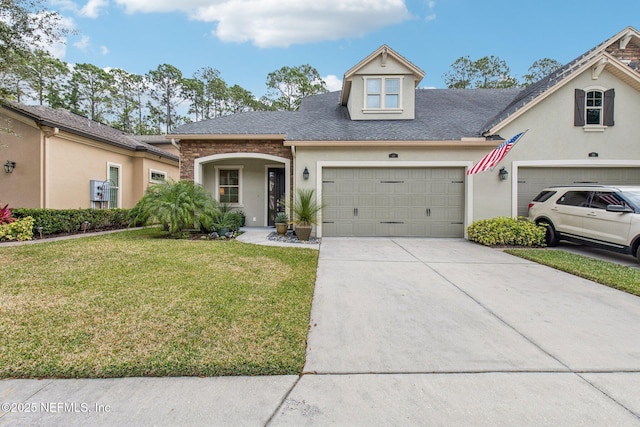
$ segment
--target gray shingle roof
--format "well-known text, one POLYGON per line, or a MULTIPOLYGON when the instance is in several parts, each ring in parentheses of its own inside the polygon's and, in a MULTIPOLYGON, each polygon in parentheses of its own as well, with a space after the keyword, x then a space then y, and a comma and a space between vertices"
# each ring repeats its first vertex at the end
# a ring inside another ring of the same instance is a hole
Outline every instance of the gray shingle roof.
POLYGON ((351 120, 346 107, 340 105, 340 92, 333 92, 312 96, 305 98, 299 111, 295 112, 247 112, 184 125, 176 129, 174 134, 210 134, 214 135, 263 134, 284 134, 287 141, 411 141, 434 140, 458 140, 465 137, 481 136, 482 125, 505 108, 523 89, 416 89, 416 115, 414 120, 351 120))
POLYGON ((93 139, 108 144, 133 151, 145 151, 171 160, 178 161, 178 156, 161 149, 157 148, 150 144, 138 140, 132 136, 110 126, 94 121, 82 116, 75 114, 63 109, 55 109, 44 106, 31 106, 10 102, 5 102, 4 106, 8 109, 32 119, 40 125, 56 127, 67 132, 93 139))

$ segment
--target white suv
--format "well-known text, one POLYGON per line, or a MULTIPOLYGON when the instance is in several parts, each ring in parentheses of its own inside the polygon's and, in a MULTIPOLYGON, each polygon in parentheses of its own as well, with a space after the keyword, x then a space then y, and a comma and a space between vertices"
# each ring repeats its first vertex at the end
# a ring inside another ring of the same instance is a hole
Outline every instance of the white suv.
POLYGON ((529 218, 536 223, 547 226, 547 246, 556 246, 559 240, 566 240, 632 255, 640 261, 640 186, 613 186, 591 185, 589 186, 562 186, 545 188, 529 205, 529 218))

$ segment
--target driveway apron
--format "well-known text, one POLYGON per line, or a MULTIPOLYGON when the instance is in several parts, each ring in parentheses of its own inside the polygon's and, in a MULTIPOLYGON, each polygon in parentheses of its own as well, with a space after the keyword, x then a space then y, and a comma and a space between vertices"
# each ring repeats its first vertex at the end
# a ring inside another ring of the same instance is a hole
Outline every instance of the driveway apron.
POLYGON ((308 340, 307 359, 303 375, 273 419, 273 425, 301 425, 335 423, 374 425, 398 423, 436 425, 640 425, 640 298, 460 239, 370 239, 324 238, 322 244, 308 340))

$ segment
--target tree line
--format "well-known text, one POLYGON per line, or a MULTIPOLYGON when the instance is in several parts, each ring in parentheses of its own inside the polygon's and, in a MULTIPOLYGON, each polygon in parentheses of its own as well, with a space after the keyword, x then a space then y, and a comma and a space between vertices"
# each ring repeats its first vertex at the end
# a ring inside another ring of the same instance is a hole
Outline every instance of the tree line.
POLYGON ((2 84, 5 97, 23 103, 36 103, 54 108, 63 108, 72 112, 109 125, 131 134, 151 134, 168 133, 177 126, 192 121, 198 121, 246 111, 271 110, 296 110, 303 96, 327 91, 326 86, 316 69, 308 65, 285 67, 268 74, 266 84, 270 92, 258 99, 251 92, 238 85, 229 85, 222 78, 219 71, 211 67, 202 67, 190 77, 185 77, 180 69, 170 64, 163 64, 143 75, 128 72, 120 68, 103 69, 89 63, 69 64, 54 57, 43 49, 34 49, 13 60, 10 68, 2 71, 2 84))
MULTIPOLYGON (((267 95, 258 98, 240 85, 227 85, 216 68, 202 67, 190 77, 185 77, 179 68, 169 64, 163 64, 143 75, 128 72, 119 68, 103 69, 88 63, 70 64, 54 57, 46 50, 38 47, 58 41, 70 32, 61 25, 62 18, 58 13, 47 10, 42 0, 3 0, 0 15, 0 98, 25 103, 37 103, 55 108, 63 108, 75 113, 109 125, 131 134, 155 134, 168 133, 181 124, 249 111, 268 110, 296 111, 304 96, 327 92, 327 87, 316 69, 307 64, 293 67, 285 66, 268 74, 266 79, 267 95)), ((561 66, 560 62, 546 58, 534 62, 521 83, 512 76, 506 62, 495 56, 486 56, 476 60, 464 55, 456 60, 442 77, 448 88, 500 88, 526 86, 549 74, 561 66)))

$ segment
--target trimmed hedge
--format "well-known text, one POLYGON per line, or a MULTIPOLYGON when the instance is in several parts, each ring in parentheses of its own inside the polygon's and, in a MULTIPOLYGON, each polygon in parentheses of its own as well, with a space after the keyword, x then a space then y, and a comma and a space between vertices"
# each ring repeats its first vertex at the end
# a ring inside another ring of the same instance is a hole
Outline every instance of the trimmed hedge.
POLYGON ((130 209, 50 209, 28 208, 12 208, 13 216, 17 219, 28 217, 32 217, 34 221, 32 230, 35 235, 39 235, 38 227, 42 227, 42 231, 43 235, 66 233, 73 233, 83 231, 83 225, 85 221, 88 222, 87 230, 92 230, 126 228, 131 225, 130 214, 129 216, 130 209))
POLYGON ((546 229, 542 226, 537 225, 525 217, 512 218, 506 217, 499 217, 497 218, 474 221, 467 229, 468 236, 470 240, 487 246, 511 246, 542 247, 546 245, 545 240, 546 229))

